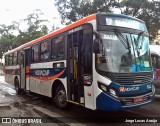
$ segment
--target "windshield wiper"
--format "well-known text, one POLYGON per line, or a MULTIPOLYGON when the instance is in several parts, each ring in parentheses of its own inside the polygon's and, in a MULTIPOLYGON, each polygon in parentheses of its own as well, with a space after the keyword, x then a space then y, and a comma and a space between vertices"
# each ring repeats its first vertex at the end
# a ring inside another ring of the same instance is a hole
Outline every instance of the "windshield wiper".
POLYGON ((141 61, 140 54, 140 49, 134 36, 134 42, 136 46, 136 50, 139 61, 141 61))
POLYGON ((120 29, 114 29, 114 32, 115 34, 124 46, 127 50, 129 48, 127 42, 127 41, 120 31, 118 30, 120 29))
POLYGON ((130 55, 128 55, 131 60, 132 60, 131 55, 131 47, 129 43, 128 37, 126 34, 126 39, 119 30, 120 29, 114 29, 114 32, 115 34, 124 46, 127 50, 128 48, 129 54, 130 55))
MULTIPOLYGON (((143 31, 139 33, 137 39, 136 44, 137 42, 137 47, 140 39, 141 35, 142 36, 142 37, 142 39, 143 41, 144 36, 143 36, 142 35, 144 34, 144 31, 143 31)), ((137 48, 142 49, 142 42, 141 40, 141 44, 140 47, 137 48)))
POLYGON ((140 47, 139 44, 140 38, 142 36, 142 40, 143 40, 144 35, 143 37, 142 35, 144 34, 144 31, 143 31, 139 33, 136 41, 135 36, 134 38, 134 42, 136 46, 137 49, 136 49, 139 60, 140 62, 141 60, 140 53, 140 49, 142 49, 142 41, 141 41, 140 47))

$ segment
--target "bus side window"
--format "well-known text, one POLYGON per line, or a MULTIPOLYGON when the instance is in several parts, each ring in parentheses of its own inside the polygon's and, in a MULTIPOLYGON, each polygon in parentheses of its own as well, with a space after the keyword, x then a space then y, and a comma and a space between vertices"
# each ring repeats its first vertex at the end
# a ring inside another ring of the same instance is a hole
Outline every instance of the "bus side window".
POLYGON ((38 62, 39 60, 39 44, 37 44, 33 46, 32 49, 32 62, 38 62))
POLYGON ((18 53, 18 59, 17 57, 18 61, 18 64, 22 63, 21 62, 21 55, 19 50, 18 53))
POLYGON ((8 66, 9 65, 8 62, 9 58, 8 57, 10 56, 6 55, 5 58, 5 65, 8 66))
POLYGON ((65 50, 64 52, 65 48, 64 49, 65 46, 64 41, 64 37, 62 36, 60 36, 54 39, 52 39, 51 49, 52 51, 52 59, 55 60, 61 60, 65 59, 65 50))
POLYGON ((13 55, 13 65, 16 65, 17 63, 17 53, 16 51, 13 55))
POLYGON ((44 61, 49 59, 50 57, 50 43, 48 41, 44 41, 46 42, 41 43, 40 48, 40 55, 41 61, 44 61))
POLYGON ((13 55, 12 52, 9 56, 9 62, 8 60, 10 67, 13 63, 13 55))

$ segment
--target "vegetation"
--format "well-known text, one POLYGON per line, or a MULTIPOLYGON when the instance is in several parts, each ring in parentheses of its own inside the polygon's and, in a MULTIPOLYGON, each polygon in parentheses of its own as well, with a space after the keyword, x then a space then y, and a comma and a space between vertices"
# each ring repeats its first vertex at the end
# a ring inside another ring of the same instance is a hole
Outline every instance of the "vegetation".
POLYGON ((62 20, 60 21, 64 24, 68 24, 93 13, 102 12, 108 12, 113 13, 114 9, 118 9, 122 15, 123 14, 124 14, 139 18, 140 19, 145 21, 148 29, 149 31, 151 41, 153 39, 154 39, 158 32, 157 32, 160 27, 160 1, 156 0, 55 0, 55 4, 57 7, 62 20))
POLYGON ((36 10, 31 14, 26 17, 28 18, 21 20, 23 21, 17 22, 13 22, 13 24, 8 26, 4 25, 5 24, 0 25, 0 59, 2 56, 3 52, 7 52, 7 51, 12 49, 27 42, 35 39, 44 35, 48 33, 48 29, 46 25, 44 25, 44 22, 48 21, 46 20, 42 20, 40 19, 40 15, 44 14, 39 10, 36 10), (25 30, 21 30, 20 26, 21 26, 22 23, 26 23, 27 24, 27 28, 25 30), (17 35, 14 34, 17 33, 17 35))

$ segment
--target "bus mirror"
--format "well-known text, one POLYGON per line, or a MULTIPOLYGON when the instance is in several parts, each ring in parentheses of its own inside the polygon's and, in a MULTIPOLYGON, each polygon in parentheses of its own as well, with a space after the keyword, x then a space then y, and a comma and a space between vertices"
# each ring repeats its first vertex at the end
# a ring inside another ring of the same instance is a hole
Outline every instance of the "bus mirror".
POLYGON ((96 53, 100 53, 99 46, 99 40, 97 39, 95 39, 93 45, 93 52, 96 53))

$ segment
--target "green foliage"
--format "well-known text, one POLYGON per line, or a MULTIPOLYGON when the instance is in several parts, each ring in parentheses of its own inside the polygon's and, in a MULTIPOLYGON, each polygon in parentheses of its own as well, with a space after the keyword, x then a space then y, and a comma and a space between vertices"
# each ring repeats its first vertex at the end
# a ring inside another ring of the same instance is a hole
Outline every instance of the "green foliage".
POLYGON ((159 28, 160 30, 160 1, 143 0, 122 0, 122 1, 117 3, 116 6, 116 7, 120 9, 122 14, 130 15, 134 17, 136 17, 146 22, 146 23, 150 36, 151 41, 153 39, 154 39, 157 34, 158 30, 159 28))
POLYGON ((13 24, 8 26, 4 25, 0 25, 0 58, 1 58, 3 53, 25 43, 38 38, 48 33, 48 29, 46 25, 44 25, 44 22, 48 21, 46 20, 42 20, 40 19, 40 15, 44 15, 43 14, 40 10, 36 10, 35 12, 29 15, 28 16, 27 18, 23 20, 23 23, 27 23, 28 26, 25 31, 24 29, 23 32, 20 28, 21 22, 13 22, 13 24), (17 31, 18 33, 17 35, 13 34, 14 31, 17 31))
POLYGON ((58 8, 58 10, 60 14, 61 18, 61 23, 64 24, 68 24, 84 17, 91 14, 99 12, 111 12, 111 8, 113 4, 114 4, 116 0, 92 0, 94 1, 88 0, 69 0, 71 1, 65 0, 55 0, 55 4, 58 8))
POLYGON ((55 0, 55 5, 57 6, 59 13, 61 17, 61 22, 64 24, 68 24, 84 17, 93 13, 102 12, 110 12, 112 13, 114 8, 116 8, 120 10, 121 14, 129 15, 140 19, 145 21, 147 25, 147 26, 150 36, 151 41, 156 35, 159 28, 160 30, 160 1, 156 0, 55 0))

